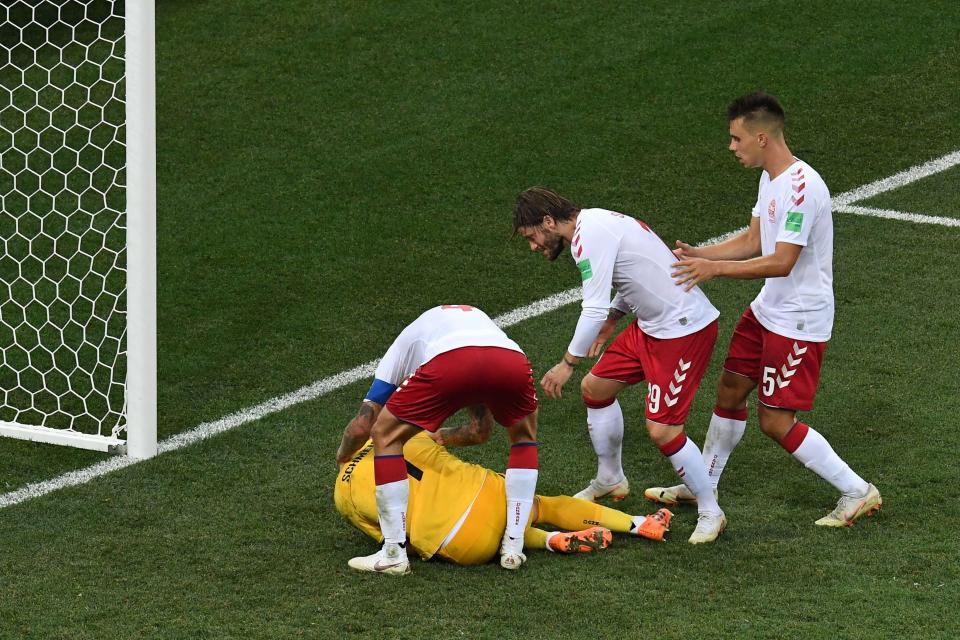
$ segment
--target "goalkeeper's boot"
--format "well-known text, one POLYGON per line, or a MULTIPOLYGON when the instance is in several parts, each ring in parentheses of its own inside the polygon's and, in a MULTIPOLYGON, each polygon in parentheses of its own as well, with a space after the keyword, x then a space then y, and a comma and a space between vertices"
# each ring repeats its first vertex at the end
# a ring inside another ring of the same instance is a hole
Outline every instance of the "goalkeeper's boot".
POLYGON ((548 540, 549 550, 562 553, 588 553, 605 549, 609 546, 613 538, 612 531, 603 527, 596 526, 584 530, 569 532, 559 532, 552 534, 548 540))
MULTIPOLYGON (((646 489, 644 493, 645 498, 653 502, 673 506, 681 504, 697 504, 697 498, 684 483, 668 487, 654 487, 646 489)), ((714 489, 715 498, 718 494, 717 489, 714 489)))
POLYGON ((815 522, 815 525, 831 527, 848 527, 853 525, 856 520, 865 515, 870 516, 882 508, 882 499, 878 490, 873 484, 869 484, 867 493, 860 497, 841 496, 835 508, 831 513, 815 522))
POLYGON ((634 517, 634 527, 632 531, 637 536, 657 541, 664 541, 664 536, 669 530, 669 525, 673 516, 672 512, 665 508, 661 508, 656 513, 646 516, 638 516, 634 517))
POLYGON ((405 549, 394 543, 386 543, 381 550, 374 554, 368 556, 356 557, 348 561, 348 566, 354 570, 395 575, 405 575, 411 572, 410 563, 407 557, 405 549))
POLYGON ((629 483, 625 477, 621 480, 613 485, 600 484, 596 479, 592 479, 587 487, 576 494, 573 497, 592 502, 595 502, 600 499, 609 499, 614 502, 618 502, 629 496, 629 483))
POLYGON ((500 563, 503 568, 510 570, 517 570, 526 560, 526 556, 522 553, 523 543, 523 537, 516 539, 508 537, 505 533, 501 543, 500 554, 500 563))
POLYGON ((727 521, 723 512, 716 513, 710 512, 700 512, 698 516, 697 526, 688 541, 692 544, 701 544, 713 542, 723 533, 727 525, 727 521))

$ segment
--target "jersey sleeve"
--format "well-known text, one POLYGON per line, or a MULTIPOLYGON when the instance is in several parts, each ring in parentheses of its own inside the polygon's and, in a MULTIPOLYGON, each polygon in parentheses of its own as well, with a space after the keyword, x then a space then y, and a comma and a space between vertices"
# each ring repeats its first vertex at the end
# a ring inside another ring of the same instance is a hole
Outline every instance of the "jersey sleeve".
POLYGON ((619 245, 619 239, 598 224, 585 224, 575 236, 571 246, 571 250, 581 275, 583 295, 582 309, 573 338, 568 348, 570 354, 577 357, 584 357, 598 334, 607 316, 611 301, 611 292, 614 267, 619 245))
POLYGON ((777 231, 776 242, 784 242, 801 246, 807 246, 810 233, 816 218, 818 207, 817 198, 801 183, 795 183, 793 188, 794 192, 788 201, 788 207, 779 223, 779 227, 777 231))

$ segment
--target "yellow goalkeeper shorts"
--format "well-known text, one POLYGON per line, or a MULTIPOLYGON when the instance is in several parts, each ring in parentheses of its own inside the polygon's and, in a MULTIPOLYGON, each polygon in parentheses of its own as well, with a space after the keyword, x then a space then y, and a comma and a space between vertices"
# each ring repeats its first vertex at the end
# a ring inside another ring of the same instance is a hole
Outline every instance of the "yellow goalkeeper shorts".
POLYGON ((480 491, 465 520, 455 535, 436 555, 459 565, 474 565, 487 563, 498 555, 501 541, 506 524, 505 489, 505 479, 492 471, 488 471, 480 491))

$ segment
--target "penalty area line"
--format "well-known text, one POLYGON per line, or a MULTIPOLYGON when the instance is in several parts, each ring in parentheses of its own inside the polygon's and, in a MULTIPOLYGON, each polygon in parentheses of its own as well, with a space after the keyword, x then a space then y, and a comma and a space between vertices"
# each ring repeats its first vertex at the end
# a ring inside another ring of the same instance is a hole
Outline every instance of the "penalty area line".
MULTIPOLYGON (((373 375, 378 360, 374 360, 312 383, 294 391, 239 411, 214 421, 203 423, 192 429, 170 437, 158 443, 157 456, 180 449, 307 401, 315 399, 373 375)), ((61 489, 85 484, 97 478, 144 461, 124 455, 109 458, 82 469, 71 471, 51 479, 29 484, 8 493, 0 494, 0 509, 40 497, 61 489)), ((960 162, 960 150, 834 197, 835 208, 844 210, 854 203, 946 170, 960 162)), ((543 315, 581 299, 581 288, 572 288, 516 309, 494 318, 494 322, 503 329, 529 319, 543 315)), ((726 239, 744 230, 739 229, 704 241, 700 245, 712 244, 726 239)))

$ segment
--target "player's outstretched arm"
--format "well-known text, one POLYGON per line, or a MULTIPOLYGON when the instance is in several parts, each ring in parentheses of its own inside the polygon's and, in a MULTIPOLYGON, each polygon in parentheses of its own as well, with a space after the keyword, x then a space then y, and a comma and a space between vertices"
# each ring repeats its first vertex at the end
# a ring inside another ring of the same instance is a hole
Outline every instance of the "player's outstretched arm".
POLYGON ((745 230, 723 241, 711 245, 695 247, 677 239, 674 254, 681 260, 693 258, 699 258, 709 260, 743 260, 759 256, 761 252, 759 218, 752 218, 750 226, 745 230))
POLYGON ((349 422, 344 431, 336 456, 338 464, 347 462, 369 437, 374 423, 382 408, 380 404, 365 399, 356 416, 349 422))
POLYGON ((492 415, 484 405, 476 405, 468 408, 470 419, 469 424, 443 428, 429 435, 439 444, 446 447, 456 447, 469 446, 486 443, 492 433, 493 421, 492 415))
POLYGON ((678 286, 684 286, 687 291, 699 284, 716 277, 728 277, 738 279, 755 279, 788 276, 797 260, 803 247, 799 245, 778 241, 774 253, 745 260, 707 260, 700 258, 690 258, 681 260, 674 264, 672 274, 678 286))

